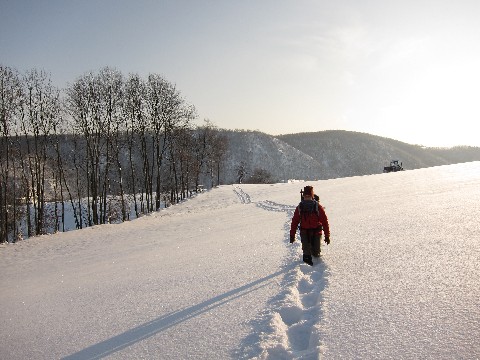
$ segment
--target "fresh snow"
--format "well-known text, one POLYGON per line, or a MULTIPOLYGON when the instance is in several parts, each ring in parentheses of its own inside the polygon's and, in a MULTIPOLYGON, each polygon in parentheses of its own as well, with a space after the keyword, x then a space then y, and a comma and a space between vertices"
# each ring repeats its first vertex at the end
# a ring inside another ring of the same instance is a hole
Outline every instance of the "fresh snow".
POLYGON ((474 162, 404 172, 310 182, 292 181, 286 184, 221 186, 182 203, 130 222, 101 226, 31 239, 0 246, 0 359, 253 359, 480 359, 480 162, 474 162), (332 244, 322 247, 322 257, 311 267, 302 263, 300 243, 289 244, 289 225, 301 190, 306 184, 313 185, 330 219, 332 244))

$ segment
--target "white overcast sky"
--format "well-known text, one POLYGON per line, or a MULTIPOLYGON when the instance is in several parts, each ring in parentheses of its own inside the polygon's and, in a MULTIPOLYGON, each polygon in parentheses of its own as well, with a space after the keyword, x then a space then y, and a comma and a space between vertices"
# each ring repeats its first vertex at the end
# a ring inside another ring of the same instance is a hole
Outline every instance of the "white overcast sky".
POLYGON ((125 75, 136 72, 145 77, 150 73, 158 73, 177 86, 187 101, 197 108, 199 120, 208 119, 222 128, 259 130, 273 135, 334 129, 360 131, 427 146, 480 145, 478 126, 480 116, 480 0, 342 0, 320 1, 294 0, 196 1, 170 0, 166 1, 122 0, 0 0, 0 64, 22 71, 34 68, 43 69, 50 73, 56 85, 63 88, 88 71, 97 71, 106 66, 118 69, 125 75))

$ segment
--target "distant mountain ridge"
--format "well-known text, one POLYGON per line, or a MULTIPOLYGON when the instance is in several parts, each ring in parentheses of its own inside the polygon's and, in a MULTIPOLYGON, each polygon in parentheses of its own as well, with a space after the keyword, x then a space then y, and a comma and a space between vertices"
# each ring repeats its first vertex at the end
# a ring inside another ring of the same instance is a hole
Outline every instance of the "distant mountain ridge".
POLYGON ((340 130, 335 130, 274 136, 256 131, 238 131, 220 130, 227 136, 229 143, 229 149, 226 155, 223 174, 223 183, 234 183, 238 181, 238 169, 241 165, 246 167, 247 173, 246 179, 257 169, 261 169, 271 173, 273 181, 284 181, 290 179, 312 180, 375 174, 383 172, 383 167, 393 159, 401 161, 406 170, 480 160, 480 148, 464 146, 449 148, 431 148, 408 144, 397 140, 364 133, 340 130))

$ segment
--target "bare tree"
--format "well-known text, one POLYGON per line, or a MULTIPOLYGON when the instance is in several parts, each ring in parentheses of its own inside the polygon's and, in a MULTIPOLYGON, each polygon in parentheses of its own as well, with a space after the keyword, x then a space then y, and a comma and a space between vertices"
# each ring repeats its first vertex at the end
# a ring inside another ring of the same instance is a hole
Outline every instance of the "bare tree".
POLYGON ((217 185, 220 185, 220 179, 221 167, 226 157, 227 152, 228 148, 228 138, 218 130, 212 134, 210 141, 210 153, 209 151, 210 161, 209 161, 212 186, 214 186, 213 181, 213 177, 214 171, 216 175, 217 185))
POLYGON ((152 171, 152 181, 155 177, 155 209, 160 208, 161 195, 162 189, 162 167, 167 157, 170 176, 169 180, 171 193, 171 201, 178 198, 179 186, 178 164, 176 162, 176 137, 179 129, 184 129, 188 128, 190 121, 196 117, 195 107, 187 104, 178 91, 175 86, 160 76, 152 73, 148 78, 147 87, 147 112, 150 122, 153 135, 153 149, 155 161, 154 174, 152 171))
MULTIPOLYGON (((164 93, 169 85, 167 81, 157 74, 150 74, 146 83, 146 93, 147 115, 149 122, 149 130, 151 134, 152 156, 151 168, 148 171, 148 177, 150 188, 149 196, 152 201, 154 197, 154 177, 155 179, 155 209, 160 208, 161 180, 161 170, 165 154, 166 147, 166 143, 165 139, 166 135, 163 119, 164 106, 165 106, 163 99, 164 93)), ((154 211, 153 202, 150 205, 149 211, 154 211)))
POLYGON ((23 175, 25 182, 28 186, 25 196, 27 203, 27 222, 33 229, 28 229, 30 237, 32 232, 36 235, 45 233, 46 209, 46 184, 48 173, 51 173, 51 162, 49 158, 49 151, 51 147, 50 138, 59 119, 60 107, 59 90, 52 85, 50 78, 44 71, 30 70, 25 76, 23 82, 24 94, 20 111, 20 131, 23 136, 26 149, 22 156, 23 170, 23 175), (33 225, 30 219, 30 203, 33 207, 33 225))
POLYGON ((156 74, 151 74, 145 82, 137 75, 131 75, 125 80, 120 72, 107 67, 96 73, 91 72, 77 78, 66 90, 64 101, 60 101, 59 90, 52 86, 49 76, 42 71, 31 70, 22 79, 15 71, 1 66, 0 171, 0 241, 5 241, 15 222, 15 214, 24 209, 28 236, 45 233, 48 229, 65 230, 65 205, 67 197, 72 207, 77 228, 110 222, 119 215, 118 220, 125 221, 129 219, 129 196, 133 199, 136 216, 159 209, 166 193, 171 192, 171 202, 186 197, 193 181, 198 186, 199 173, 213 157, 211 133, 205 137, 199 154, 197 133, 191 128, 191 121, 196 118, 195 108, 184 100, 175 85, 156 74), (54 208, 47 213, 47 200, 52 200, 54 208), (66 128, 74 133, 64 134, 66 128))
POLYGON ((123 172, 120 157, 120 151, 123 146, 121 136, 123 129, 123 122, 122 118, 123 106, 123 77, 120 72, 109 68, 103 68, 98 77, 98 81, 100 85, 100 97, 102 112, 102 117, 101 122, 103 126, 105 145, 103 180, 101 184, 102 193, 101 202, 103 207, 101 212, 102 216, 101 223, 105 223, 110 222, 110 214, 115 213, 117 209, 110 209, 109 195, 118 195, 120 198, 122 222, 127 219, 125 197, 123 186, 123 172))
POLYGON ((240 185, 242 183, 246 175, 248 174, 247 165, 245 161, 241 161, 239 165, 236 167, 237 175, 237 181, 240 185))
MULTIPOLYGON (((120 116, 122 109, 122 76, 120 72, 109 68, 104 68, 96 75, 89 73, 79 78, 67 90, 67 96, 68 112, 74 121, 75 128, 84 138, 86 154, 84 166, 80 166, 88 179, 87 194, 88 204, 87 208, 89 225, 106 223, 108 219, 108 196, 111 184, 109 176, 113 162, 112 152, 118 151, 114 140, 120 131, 120 116)), ((122 172, 120 167, 116 172, 122 172)))
MULTIPOLYGON (((93 73, 89 73, 80 77, 67 89, 66 110, 73 120, 74 130, 83 138, 84 144, 84 161, 79 162, 80 158, 75 155, 74 160, 77 176, 77 180, 83 178, 87 179, 86 193, 87 201, 87 219, 89 227, 94 223, 98 223, 98 199, 97 176, 100 154, 100 134, 95 121, 98 117, 96 109, 98 105, 96 85, 93 73)), ((80 201, 80 187, 77 182, 77 193, 80 201)), ((77 148, 78 143, 76 142, 75 154, 78 154, 77 150, 83 150, 77 148)))
MULTIPOLYGON (((147 128, 146 124, 145 105, 146 101, 145 96, 145 84, 138 74, 131 74, 125 83, 124 96, 124 104, 123 108, 128 152, 128 160, 130 173, 129 182, 130 185, 129 190, 132 195, 134 204, 135 216, 139 217, 140 210, 138 205, 137 196, 137 183, 141 181, 137 177, 138 170, 137 169, 135 155, 139 151, 135 151, 137 146, 137 139, 142 138, 142 150, 146 143, 145 139, 140 137, 140 134, 146 134, 147 128)), ((142 153, 147 153, 146 149, 142 153)))
POLYGON ((194 133, 192 141, 193 143, 192 151, 193 153, 193 166, 195 186, 195 190, 199 189, 201 173, 207 171, 205 170, 208 159, 209 145, 209 141, 211 137, 211 133, 213 132, 213 124, 209 120, 205 120, 205 124, 203 126, 199 126, 194 133))
POLYGON ((0 243, 8 241, 8 236, 11 231, 13 241, 17 236, 17 229, 16 224, 19 219, 18 185, 16 167, 16 163, 18 159, 18 154, 12 141, 15 124, 15 120, 21 100, 22 92, 20 77, 17 71, 11 68, 0 65, 0 243))
POLYGON ((181 128, 176 131, 173 140, 175 150, 175 154, 174 158, 177 159, 177 163, 179 178, 179 195, 182 200, 189 196, 189 191, 191 188, 193 177, 196 159, 193 150, 195 146, 195 142, 194 131, 189 128, 181 128))
POLYGON ((251 176, 247 179, 246 183, 255 184, 269 184, 274 183, 274 180, 271 174, 271 173, 264 169, 258 168, 256 168, 253 172, 251 176))

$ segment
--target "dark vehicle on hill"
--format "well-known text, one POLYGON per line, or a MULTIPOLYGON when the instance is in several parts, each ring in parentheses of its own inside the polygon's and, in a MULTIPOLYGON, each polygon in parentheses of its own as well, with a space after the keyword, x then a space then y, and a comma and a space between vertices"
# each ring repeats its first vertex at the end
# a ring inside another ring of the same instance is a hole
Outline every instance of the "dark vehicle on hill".
POLYGON ((402 164, 397 160, 394 160, 390 161, 390 166, 385 166, 383 170, 384 173, 395 172, 404 170, 402 164))

